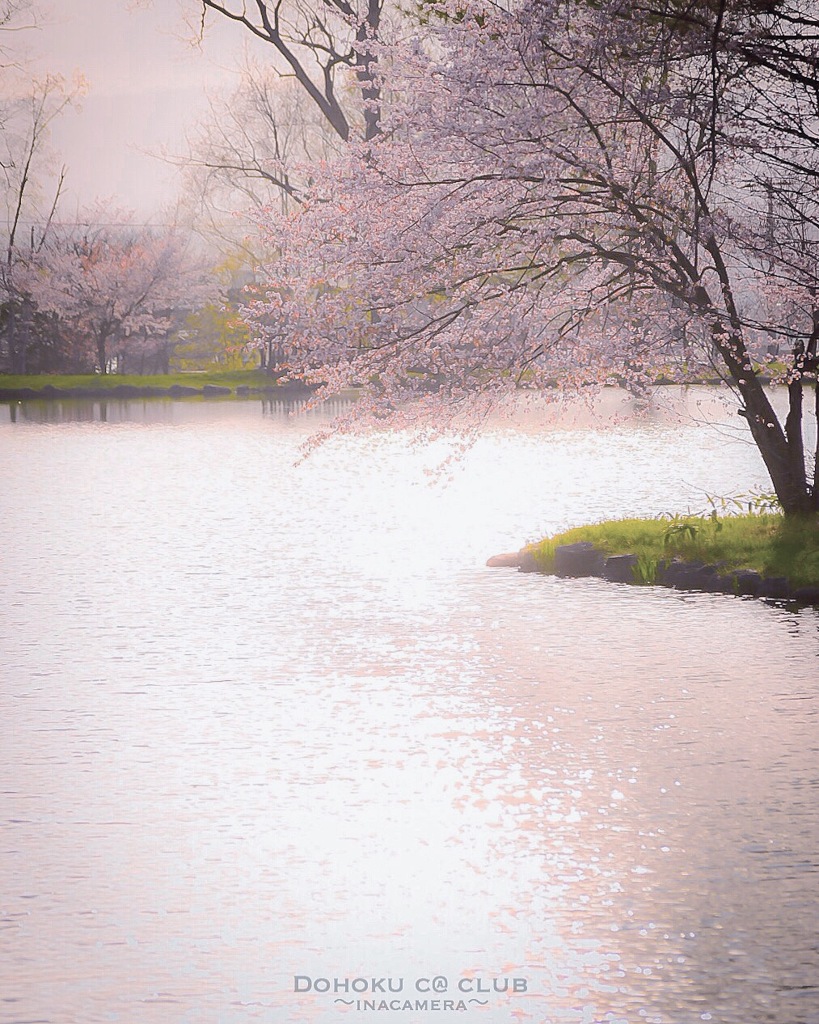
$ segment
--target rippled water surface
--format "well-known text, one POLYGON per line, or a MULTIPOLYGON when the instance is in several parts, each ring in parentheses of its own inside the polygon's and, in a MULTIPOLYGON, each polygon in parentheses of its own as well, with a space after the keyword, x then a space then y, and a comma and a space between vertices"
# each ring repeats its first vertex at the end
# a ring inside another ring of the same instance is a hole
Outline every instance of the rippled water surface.
POLYGON ((0 795, 0 1022, 175 1024, 479 1021, 547 1024, 640 1023, 806 1024, 819 1022, 818 614, 736 598, 545 578, 484 568, 485 558, 555 529, 607 516, 681 511, 765 481, 735 413, 700 391, 679 399, 670 392, 660 402, 687 406, 681 419, 659 406, 638 419, 620 397, 612 418, 535 415, 491 426, 449 479, 427 475, 448 449, 415 449, 403 436, 337 439, 297 466, 299 447, 318 421, 258 402, 0 406, 0 633, 3 649, 0 795), (381 979, 390 993, 353 991, 381 979))

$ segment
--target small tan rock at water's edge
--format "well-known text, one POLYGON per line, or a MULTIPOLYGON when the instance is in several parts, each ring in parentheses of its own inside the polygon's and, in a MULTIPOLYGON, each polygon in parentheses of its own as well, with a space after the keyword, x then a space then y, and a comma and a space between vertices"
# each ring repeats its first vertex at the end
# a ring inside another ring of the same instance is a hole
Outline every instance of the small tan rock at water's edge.
POLYGON ((521 564, 521 551, 511 552, 495 555, 489 558, 486 563, 486 567, 511 567, 518 568, 521 564))

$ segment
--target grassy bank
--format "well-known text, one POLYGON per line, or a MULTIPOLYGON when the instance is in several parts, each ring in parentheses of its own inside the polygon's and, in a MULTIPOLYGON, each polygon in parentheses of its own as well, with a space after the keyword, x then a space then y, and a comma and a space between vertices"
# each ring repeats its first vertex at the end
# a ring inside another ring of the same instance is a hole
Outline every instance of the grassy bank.
POLYGON ((207 371, 148 376, 111 374, 71 375, 0 375, 0 393, 20 392, 31 398, 31 391, 43 397, 69 396, 76 391, 104 395, 125 387, 146 390, 168 391, 172 388, 180 388, 201 390, 207 387, 229 388, 234 394, 239 388, 255 391, 271 390, 277 386, 275 379, 268 374, 258 370, 236 370, 232 371, 207 371))
POLYGON ((767 577, 788 577, 792 587, 819 585, 819 522, 816 518, 792 520, 777 514, 753 514, 721 517, 683 516, 655 519, 625 519, 574 528, 529 546, 539 568, 546 572, 552 569, 555 547, 587 540, 608 555, 633 554, 638 556, 638 581, 652 582, 652 571, 660 561, 676 557, 687 561, 719 565, 721 572, 745 568, 755 570, 767 577))

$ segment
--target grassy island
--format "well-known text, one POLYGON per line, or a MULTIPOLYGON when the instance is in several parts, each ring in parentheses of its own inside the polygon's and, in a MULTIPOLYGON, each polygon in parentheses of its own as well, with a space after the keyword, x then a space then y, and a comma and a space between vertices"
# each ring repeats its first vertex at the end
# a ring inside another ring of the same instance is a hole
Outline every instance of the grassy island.
POLYGON ((771 513, 718 516, 715 512, 710 515, 673 516, 656 519, 624 519, 573 528, 526 547, 540 571, 548 572, 553 568, 555 549, 561 545, 589 542, 606 555, 636 554, 638 560, 634 570, 634 583, 655 583, 658 565, 676 558, 686 562, 716 565, 722 574, 738 569, 751 569, 766 577, 787 577, 792 587, 819 586, 819 521, 816 517, 794 518, 771 513))

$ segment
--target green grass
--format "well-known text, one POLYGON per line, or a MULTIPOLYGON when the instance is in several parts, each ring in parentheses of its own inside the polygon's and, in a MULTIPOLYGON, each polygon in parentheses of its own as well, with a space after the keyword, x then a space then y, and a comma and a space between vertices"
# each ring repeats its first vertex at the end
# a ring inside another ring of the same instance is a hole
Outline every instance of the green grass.
POLYGON ((259 370, 233 370, 178 373, 145 376, 120 374, 62 375, 12 375, 0 374, 0 389, 29 389, 40 391, 46 386, 60 390, 77 388, 90 389, 103 393, 122 385, 134 386, 144 388, 169 388, 176 385, 199 388, 210 385, 234 388, 242 386, 253 388, 270 388, 274 383, 273 377, 259 370))
POLYGON ((719 565, 722 572, 743 568, 753 569, 768 577, 787 577, 792 587, 819 585, 819 518, 790 519, 778 514, 765 513, 733 516, 680 516, 655 519, 624 519, 573 528, 528 546, 540 568, 547 573, 552 568, 556 545, 588 541, 607 554, 636 554, 640 561, 637 582, 651 582, 651 567, 660 561, 673 558, 719 565))

